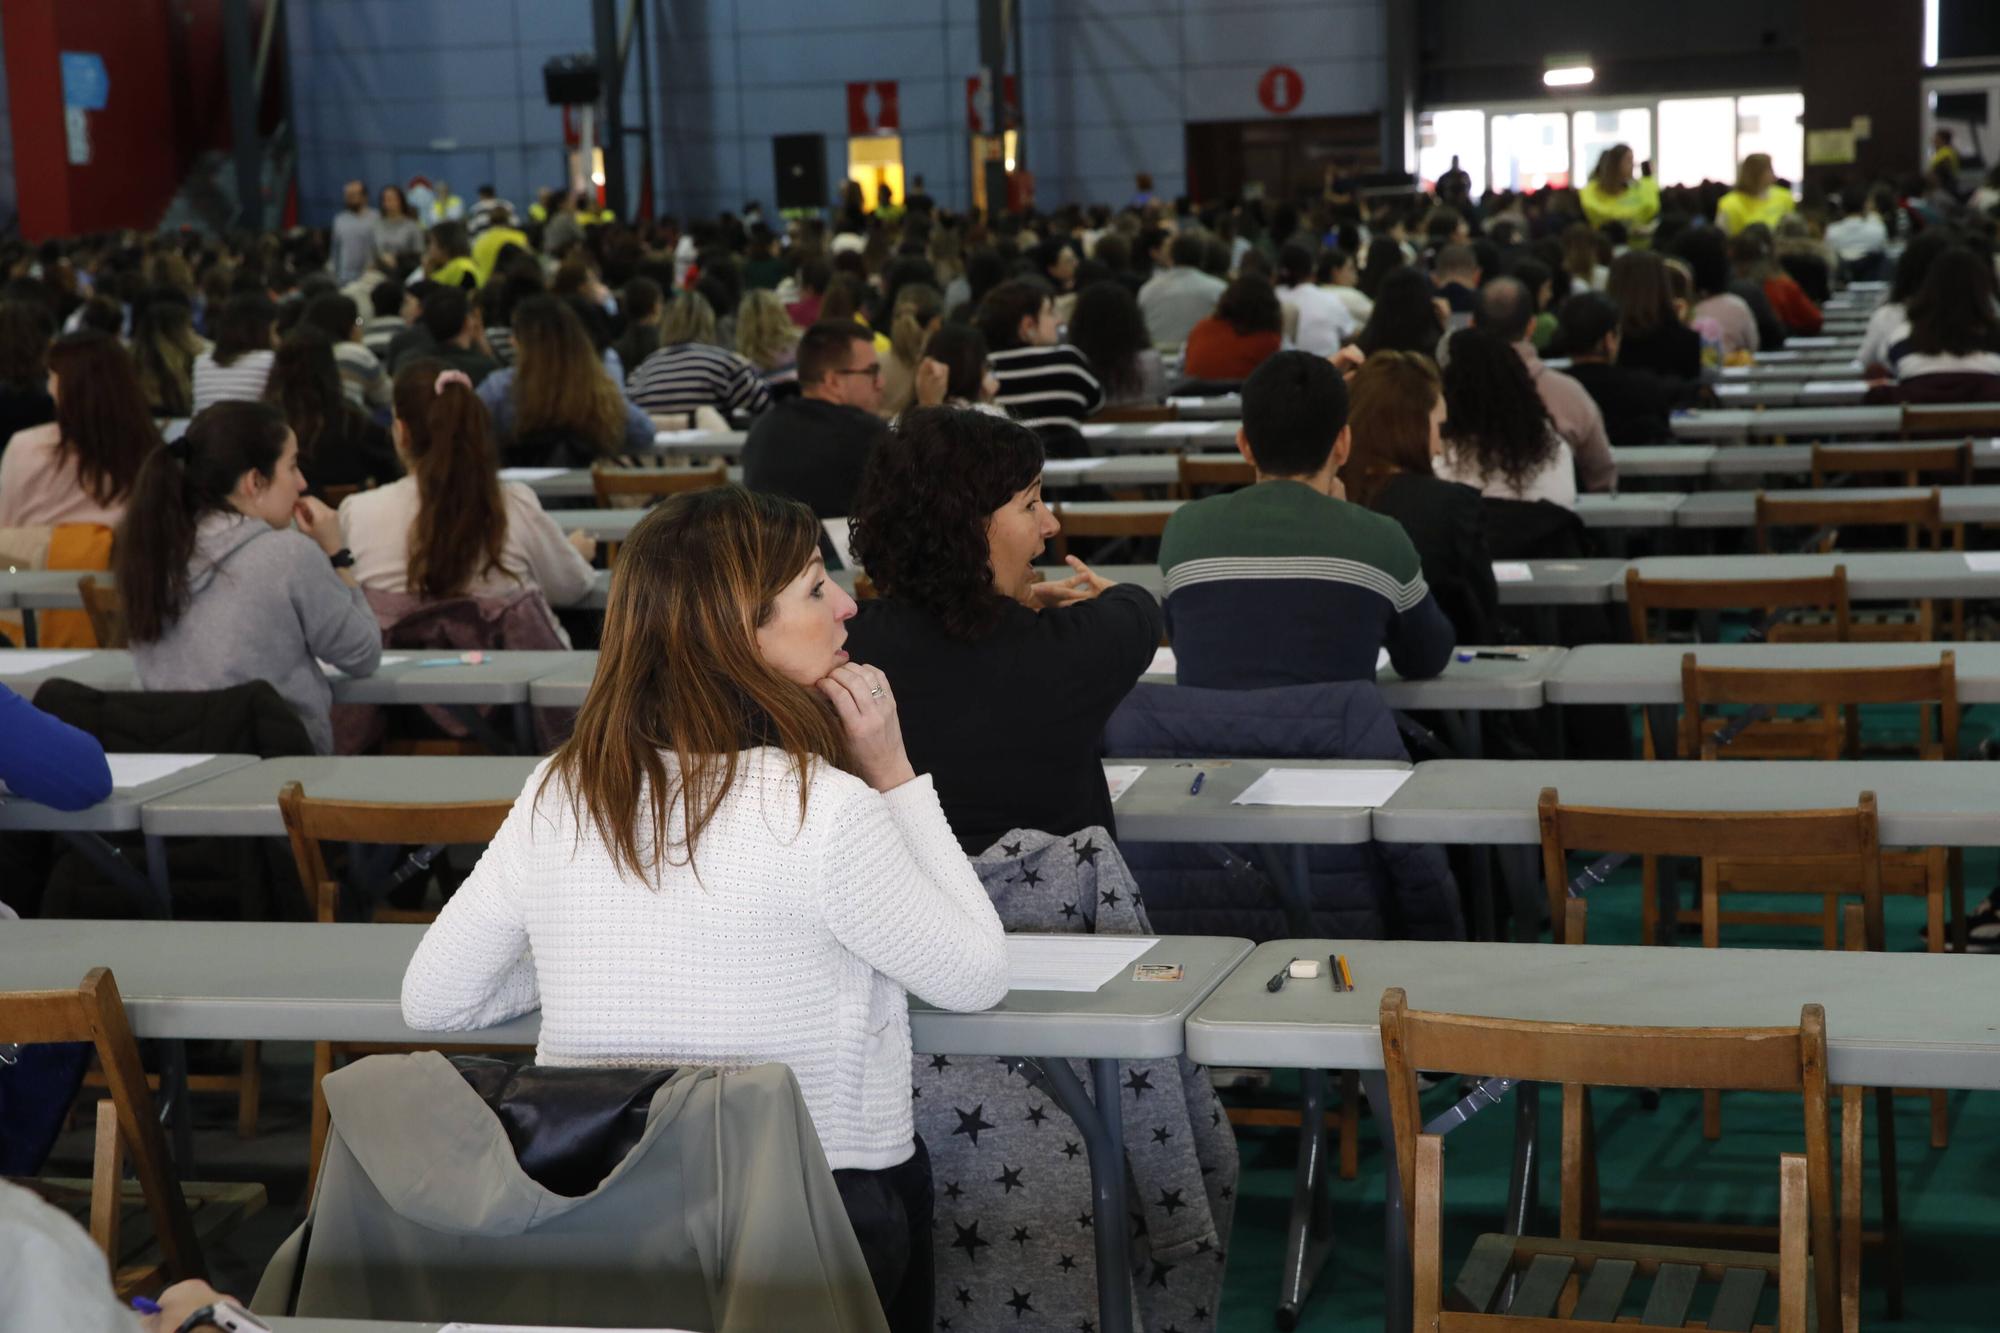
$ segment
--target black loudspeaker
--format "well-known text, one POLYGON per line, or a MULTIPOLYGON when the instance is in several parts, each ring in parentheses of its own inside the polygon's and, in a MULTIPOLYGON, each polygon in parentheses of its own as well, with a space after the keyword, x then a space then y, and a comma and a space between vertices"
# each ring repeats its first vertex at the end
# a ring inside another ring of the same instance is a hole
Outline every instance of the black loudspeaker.
POLYGON ((820 134, 775 135, 772 141, 777 203, 779 210, 823 208, 829 203, 826 178, 825 136, 820 134))
POLYGON ((600 94, 599 74, 594 55, 581 54, 551 58, 542 68, 547 102, 553 106, 588 105, 598 101, 600 94))

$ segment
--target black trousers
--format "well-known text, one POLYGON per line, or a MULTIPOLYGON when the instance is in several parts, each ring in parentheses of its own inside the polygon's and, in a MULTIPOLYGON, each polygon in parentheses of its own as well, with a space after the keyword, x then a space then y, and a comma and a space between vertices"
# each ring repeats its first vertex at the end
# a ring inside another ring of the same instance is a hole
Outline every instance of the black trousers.
POLYGON ((865 1258, 891 1333, 929 1333, 933 1326, 934 1273, 932 1248, 933 1184, 930 1161, 922 1137, 916 1137, 912 1156, 899 1165, 879 1170, 845 1169, 832 1174, 865 1258))

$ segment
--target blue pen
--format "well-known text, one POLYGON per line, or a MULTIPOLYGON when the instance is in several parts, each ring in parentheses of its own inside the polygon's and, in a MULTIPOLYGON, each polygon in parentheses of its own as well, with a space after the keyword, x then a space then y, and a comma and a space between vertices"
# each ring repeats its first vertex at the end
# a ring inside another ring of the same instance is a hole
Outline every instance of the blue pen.
POLYGON ((1205 778, 1205 772, 1198 771, 1190 787, 1189 792, 1190 796, 1199 795, 1205 778))
POLYGON ((143 1315, 155 1315, 161 1313, 161 1307, 150 1299, 143 1296, 136 1296, 131 1299, 131 1306, 137 1312, 143 1315))

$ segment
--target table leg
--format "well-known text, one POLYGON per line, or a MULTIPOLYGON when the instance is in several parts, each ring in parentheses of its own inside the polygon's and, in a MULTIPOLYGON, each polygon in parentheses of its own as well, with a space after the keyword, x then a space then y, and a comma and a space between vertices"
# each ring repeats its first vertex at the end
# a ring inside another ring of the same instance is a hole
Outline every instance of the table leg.
POLYGON ((64 831, 57 835, 85 858, 97 870, 115 882, 122 891, 129 893, 141 904, 151 901, 154 890, 148 879, 134 868, 117 847, 96 833, 64 831))
MULTIPOLYGON (((1503 1224, 1504 1235, 1519 1236, 1529 1234, 1528 1225, 1537 1208, 1538 1180, 1539 1084, 1523 1082, 1514 1087, 1516 1102, 1515 1137, 1506 1214, 1503 1224)), ((1518 1275, 1510 1274, 1506 1282, 1502 1308, 1512 1304, 1518 1275)))
POLYGON ((1086 1092, 1065 1059, 1037 1061, 1055 1100, 1082 1133, 1093 1186, 1093 1229, 1098 1281, 1098 1328, 1107 1332, 1132 1328, 1132 1284, 1119 1074, 1121 1062, 1115 1059, 1091 1059, 1090 1064, 1095 1100, 1086 1092))
POLYGON ((536 754, 535 736, 531 706, 525 700, 513 705, 511 709, 515 753, 524 756, 536 754))
POLYGON ((38 646, 38 630, 35 609, 23 607, 21 611, 23 627, 24 647, 33 648, 38 646))
POLYGON ((1408 1229, 1403 1207, 1398 1154, 1385 1070, 1361 1070, 1359 1075, 1381 1141, 1385 1184, 1383 1276, 1384 1305, 1383 1322, 1384 1333, 1410 1333, 1412 1318, 1412 1279, 1408 1229))
POLYGON ((1281 1331, 1297 1328, 1303 1306, 1320 1271, 1332 1253, 1331 1219, 1327 1191, 1327 1136, 1325 1126, 1326 1071, 1310 1069, 1300 1071, 1302 1092, 1300 1137, 1279 1298, 1273 1321, 1281 1331))
POLYGON ((188 1083, 188 1065, 185 1041, 167 1040, 161 1043, 160 1103, 159 1111, 170 1132, 174 1170, 182 1181, 193 1179, 195 1175, 191 1104, 188 1083))
POLYGON ((173 916, 170 879, 164 839, 158 835, 146 834, 144 840, 148 881, 157 899, 161 917, 170 920, 173 916))

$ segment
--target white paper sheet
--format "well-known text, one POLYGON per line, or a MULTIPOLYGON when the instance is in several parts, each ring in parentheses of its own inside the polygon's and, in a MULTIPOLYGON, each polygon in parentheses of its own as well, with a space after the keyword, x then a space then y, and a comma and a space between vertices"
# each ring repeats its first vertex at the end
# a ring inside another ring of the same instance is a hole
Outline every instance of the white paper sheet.
POLYGON ((1533 569, 1527 562, 1493 562, 1493 571, 1496 583, 1514 583, 1531 582, 1533 578, 1533 569))
POLYGON ((1106 766, 1104 770, 1112 801, 1114 805, 1124 793, 1145 771, 1145 766, 1106 766))
POLYGON ((131 789, 166 777, 212 758, 212 754, 148 754, 114 753, 106 756, 111 774, 114 789, 131 789))
POLYGON ((1804 337, 1793 336, 1787 339, 1787 350, 1796 349, 1818 349, 1832 347, 1838 344, 1840 338, 1830 335, 1817 335, 1804 337))
POLYGON ((539 480, 545 480, 563 475, 568 469, 557 467, 511 467, 501 469, 498 475, 502 481, 517 481, 528 483, 539 480))
POLYGON ((1072 476, 1084 474, 1104 465, 1109 459, 1099 458, 1053 459, 1046 460, 1044 466, 1044 475, 1072 476))
POLYGON ((1967 568, 1974 572, 2000 572, 2000 551, 1986 551, 1984 552, 1968 552, 1965 556, 1967 568))
POLYGON ((0 651, 0 677, 29 674, 59 667, 89 657, 89 650, 75 651, 23 649, 0 651))
POLYGON ((1177 665, 1174 651, 1170 648, 1159 648, 1155 653, 1146 674, 1173 676, 1177 673, 1177 665))
MULTIPOLYGON (((385 654, 379 659, 378 668, 396 665, 412 660, 409 655, 385 654)), ((323 674, 330 678, 346 678, 346 674, 333 665, 322 660, 316 659, 323 674)))
POLYGON ((1006 937, 1009 962, 1010 989, 1079 992, 1093 992, 1126 970, 1159 941, 1154 937, 1098 935, 1045 935, 1011 934, 1006 937))
POLYGON ((1085 423, 1079 427, 1081 434, 1088 438, 1098 438, 1110 435, 1116 430, 1116 423, 1085 423))
POLYGON ((1317 769, 1271 768, 1231 802, 1237 805, 1276 805, 1339 808, 1372 807, 1382 804, 1412 775, 1408 769, 1317 769))
POLYGON ((1719 383, 1713 387, 1717 398, 1727 398, 1746 397, 1757 391, 1757 386, 1749 383, 1719 383))
POLYGON ((713 432, 696 429, 676 429, 656 432, 655 444, 680 443, 709 440, 713 432))
POLYGON ((1185 423, 1176 421, 1156 423, 1150 426, 1144 434, 1153 437, 1184 436, 1198 432, 1199 423, 1185 423))
POLYGON ((1842 381, 1818 381, 1808 382, 1803 385, 1801 391, 1802 396, 1810 396, 1826 394, 1842 394, 1865 393, 1868 388, 1867 382, 1860 380, 1844 380, 1842 381))

